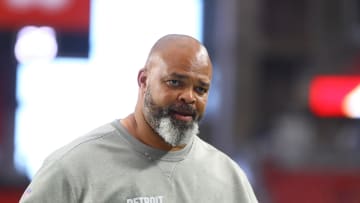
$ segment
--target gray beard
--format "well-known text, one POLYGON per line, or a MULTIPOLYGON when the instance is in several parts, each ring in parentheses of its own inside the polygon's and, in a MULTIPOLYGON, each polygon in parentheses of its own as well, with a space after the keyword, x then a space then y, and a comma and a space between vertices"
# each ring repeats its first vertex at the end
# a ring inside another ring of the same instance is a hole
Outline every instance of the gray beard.
POLYGON ((146 121, 151 127, 165 142, 174 147, 177 146, 182 146, 188 144, 192 137, 199 133, 198 121, 193 121, 190 123, 185 123, 172 118, 169 114, 169 107, 165 108, 157 107, 154 103, 149 89, 145 92, 144 112, 144 116, 146 121))
POLYGON ((182 146, 188 144, 192 137, 198 134, 199 132, 198 122, 194 122, 190 128, 185 129, 181 129, 174 125, 171 120, 170 117, 160 118, 160 123, 158 127, 155 130, 163 140, 169 144, 174 147, 177 146, 182 146))

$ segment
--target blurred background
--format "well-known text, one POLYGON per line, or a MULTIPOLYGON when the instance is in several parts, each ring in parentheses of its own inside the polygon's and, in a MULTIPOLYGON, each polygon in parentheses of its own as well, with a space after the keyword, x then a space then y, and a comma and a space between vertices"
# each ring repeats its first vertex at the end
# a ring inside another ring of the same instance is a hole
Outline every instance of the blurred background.
POLYGON ((201 137, 228 154, 243 168, 250 179, 260 203, 360 203, 360 0, 254 0, 250 1, 240 0, 131 0, 5 0, 0 2, 0 202, 18 202, 23 191, 47 155, 64 144, 102 124, 123 117, 132 112, 136 101, 137 85, 136 81, 137 71, 143 66, 150 47, 160 37, 169 33, 179 33, 191 35, 204 43, 208 49, 214 65, 214 75, 206 114, 201 124, 201 137))

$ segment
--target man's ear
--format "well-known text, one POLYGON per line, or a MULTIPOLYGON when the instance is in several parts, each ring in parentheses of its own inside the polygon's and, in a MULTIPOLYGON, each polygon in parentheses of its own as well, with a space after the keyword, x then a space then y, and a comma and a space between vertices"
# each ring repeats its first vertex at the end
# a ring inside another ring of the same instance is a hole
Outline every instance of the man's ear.
POLYGON ((138 75, 138 79, 137 77, 138 84, 140 88, 144 88, 146 85, 147 76, 147 72, 146 69, 142 68, 139 72, 138 75))

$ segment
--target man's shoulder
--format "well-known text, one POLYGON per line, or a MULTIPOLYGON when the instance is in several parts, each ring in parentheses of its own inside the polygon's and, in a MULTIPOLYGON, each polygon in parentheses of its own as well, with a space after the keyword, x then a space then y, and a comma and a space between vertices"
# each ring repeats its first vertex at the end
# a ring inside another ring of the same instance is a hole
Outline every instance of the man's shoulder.
POLYGON ((231 183, 239 181, 247 181, 247 177, 244 171, 240 165, 229 155, 225 153, 209 143, 205 141, 200 138, 196 138, 196 144, 194 152, 192 156, 194 160, 193 164, 197 164, 199 167, 206 166, 206 170, 202 170, 202 172, 213 177, 214 180, 218 180, 220 182, 226 183, 231 183))
POLYGON ((233 164, 237 165, 233 159, 227 154, 219 149, 213 145, 205 141, 199 137, 196 137, 196 150, 194 155, 199 158, 206 160, 209 159, 213 161, 211 162, 219 162, 228 163, 233 165, 233 164))
POLYGON ((226 158, 224 157, 231 159, 228 155, 219 149, 217 147, 206 141, 197 136, 195 137, 196 147, 199 152, 199 154, 204 153, 203 155, 215 155, 220 156, 226 158))
POLYGON ((116 129, 110 124, 112 123, 107 123, 96 128, 92 130, 84 135, 77 138, 65 145, 56 150, 47 157, 44 163, 46 164, 52 162, 66 161, 66 160, 74 158, 81 158, 81 156, 88 156, 97 145, 101 144, 105 144, 108 142, 110 142, 109 139, 114 139, 116 129))

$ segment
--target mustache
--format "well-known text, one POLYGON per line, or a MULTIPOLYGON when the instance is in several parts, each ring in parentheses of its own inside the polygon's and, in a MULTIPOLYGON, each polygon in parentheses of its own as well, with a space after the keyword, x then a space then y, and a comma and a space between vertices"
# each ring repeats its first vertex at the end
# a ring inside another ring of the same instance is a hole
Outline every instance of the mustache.
POLYGON ((169 106, 168 109, 169 112, 175 112, 180 113, 186 115, 192 116, 193 118, 197 117, 197 112, 195 108, 194 109, 193 105, 186 104, 182 103, 183 104, 174 104, 169 106))

